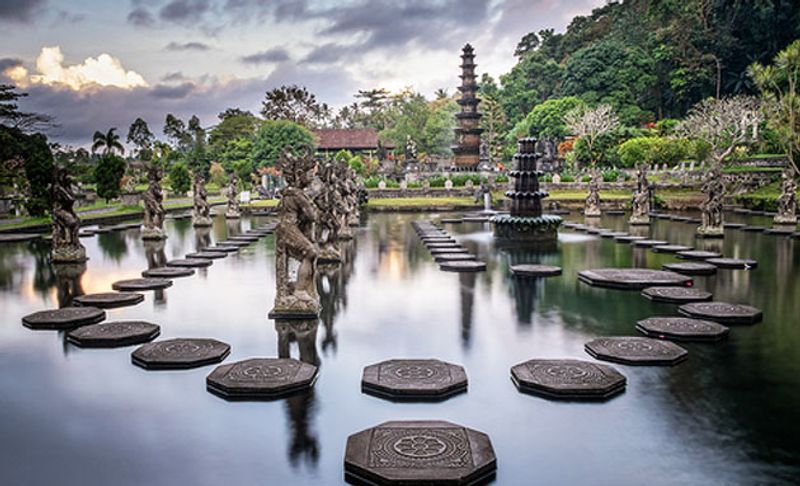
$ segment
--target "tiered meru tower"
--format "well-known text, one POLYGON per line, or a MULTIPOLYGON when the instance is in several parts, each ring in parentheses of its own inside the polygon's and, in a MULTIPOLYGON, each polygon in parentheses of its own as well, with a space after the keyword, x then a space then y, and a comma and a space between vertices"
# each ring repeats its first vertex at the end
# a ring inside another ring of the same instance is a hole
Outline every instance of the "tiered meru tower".
POLYGON ((459 89, 461 96, 458 102, 462 109, 456 116, 459 127, 455 129, 456 143, 452 148, 455 155, 455 165, 460 168, 473 169, 478 166, 480 159, 481 134, 484 130, 479 127, 479 122, 482 115, 478 112, 477 83, 475 71, 477 65, 473 62, 475 57, 473 47, 469 44, 465 44, 462 54, 461 75, 462 83, 459 89))
POLYGON ((504 193, 510 200, 510 214, 497 215, 491 218, 496 238, 513 242, 554 242, 557 238, 557 230, 562 221, 559 216, 543 214, 542 205, 542 200, 550 195, 539 187, 539 177, 544 174, 538 170, 538 164, 543 155, 537 151, 538 146, 536 138, 523 138, 518 141, 518 151, 514 156, 514 170, 509 171, 509 175, 513 180, 513 189, 504 193))

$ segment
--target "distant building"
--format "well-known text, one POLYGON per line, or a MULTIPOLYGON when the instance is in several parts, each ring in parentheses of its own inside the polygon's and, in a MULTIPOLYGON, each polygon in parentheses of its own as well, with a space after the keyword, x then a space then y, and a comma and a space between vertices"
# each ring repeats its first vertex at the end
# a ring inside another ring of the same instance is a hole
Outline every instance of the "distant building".
POLYGON ((327 154, 332 154, 341 150, 347 150, 355 154, 359 154, 368 155, 373 157, 379 155, 380 150, 389 151, 395 148, 394 144, 390 142, 382 143, 379 139, 378 132, 373 129, 317 129, 319 130, 312 130, 317 140, 317 151, 327 154))

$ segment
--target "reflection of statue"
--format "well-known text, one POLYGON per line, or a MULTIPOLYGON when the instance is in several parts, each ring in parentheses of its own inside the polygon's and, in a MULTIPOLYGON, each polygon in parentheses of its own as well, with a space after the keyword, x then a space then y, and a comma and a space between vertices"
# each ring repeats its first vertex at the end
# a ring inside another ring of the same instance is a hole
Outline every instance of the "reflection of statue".
POLYGON ((84 262, 79 263, 55 265, 54 270, 56 278, 57 297, 59 308, 62 308, 71 306, 74 298, 85 294, 82 285, 82 277, 86 270, 86 264, 84 262))
POLYGON ((144 222, 141 231, 141 238, 147 240, 156 240, 165 239, 167 236, 163 228, 164 220, 163 195, 160 183, 161 175, 161 168, 155 163, 151 163, 148 169, 148 179, 149 185, 144 194, 144 222))
POLYGON ((75 196, 73 191, 71 178, 66 168, 58 167, 55 172, 55 180, 52 188, 53 208, 53 240, 51 258, 54 263, 68 263, 83 262, 87 260, 85 249, 79 240, 79 234, 80 220, 74 210, 75 196))
POLYGON ((210 217, 210 207, 207 200, 207 192, 205 188, 205 181, 201 175, 196 174, 194 178, 193 197, 194 210, 192 216, 193 226, 198 227, 212 226, 213 223, 210 217))
POLYGON ((588 193, 585 202, 584 216, 594 217, 601 216, 599 191, 600 181, 600 173, 597 168, 593 168, 591 174, 588 186, 588 193))
POLYGON ((778 200, 778 211, 774 219, 774 224, 786 224, 793 225, 797 224, 797 201, 796 197, 797 185, 794 179, 794 174, 792 170, 783 171, 782 177, 781 190, 781 194, 778 200))
POLYGON ((702 216, 702 224, 697 230, 698 236, 711 237, 723 237, 723 201, 725 189, 720 169, 715 167, 709 171, 701 189, 705 195, 705 199, 701 206, 702 216))
POLYGON ((638 174, 637 187, 633 195, 632 202, 632 213, 628 223, 635 225, 646 225, 650 224, 649 211, 650 213, 649 194, 649 183, 647 179, 647 169, 645 164, 639 165, 638 174))
POLYGON ((288 320, 278 319, 275 323, 275 328, 278 335, 278 358, 291 358, 291 343, 296 342, 298 346, 299 356, 299 360, 319 367, 320 361, 316 345, 316 339, 319 322, 317 319, 300 320, 288 320))
MULTIPOLYGON (((167 260, 165 249, 165 240, 147 240, 143 242, 145 252, 145 256, 147 261, 147 270, 166 266, 167 260)), ((162 305, 166 304, 166 291, 163 289, 157 289, 153 291, 154 295, 154 302, 158 305, 162 305)))
POLYGON ((341 258, 338 242, 340 214, 345 210, 343 199, 337 189, 338 180, 334 163, 328 163, 322 169, 319 177, 315 179, 313 186, 320 186, 314 188, 312 197, 319 213, 319 222, 316 227, 316 241, 319 246, 318 263, 335 263, 340 262, 341 258))
POLYGON ((229 184, 227 198, 227 208, 225 216, 228 219, 237 219, 241 217, 241 213, 239 203, 237 199, 237 178, 235 173, 230 173, 229 184))
POLYGON ((319 297, 316 290, 315 269, 318 250, 314 242, 315 225, 318 219, 317 209, 303 191, 311 182, 316 173, 317 165, 310 148, 306 148, 302 154, 296 156, 288 150, 283 153, 279 161, 280 167, 288 185, 282 190, 278 211, 279 221, 276 228, 276 279, 277 289, 274 308, 270 313, 270 318, 302 318, 317 317, 320 309, 319 297), (290 265, 292 261, 300 263, 296 272, 290 272, 290 265), (294 279, 289 273, 295 273, 294 279))

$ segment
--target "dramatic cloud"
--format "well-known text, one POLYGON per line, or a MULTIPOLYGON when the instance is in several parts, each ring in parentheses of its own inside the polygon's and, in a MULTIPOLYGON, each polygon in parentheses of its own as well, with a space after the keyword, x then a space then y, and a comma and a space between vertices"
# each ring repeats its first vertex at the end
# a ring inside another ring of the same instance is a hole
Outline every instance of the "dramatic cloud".
POLYGON ((193 42, 179 43, 173 41, 166 45, 164 49, 171 51, 207 51, 211 49, 210 45, 200 42, 193 42))
POLYGON ((183 81, 187 79, 185 75, 182 72, 178 71, 179 72, 174 72, 168 73, 165 75, 161 77, 161 81, 168 82, 183 81))
POLYGON ((189 81, 176 86, 162 85, 161 84, 157 85, 151 90, 150 94, 156 98, 179 99, 184 98, 194 91, 195 85, 189 81))
POLYGON ((332 43, 328 43, 314 48, 308 53, 302 61, 303 63, 312 64, 329 64, 341 61, 354 52, 354 50, 352 46, 341 45, 332 43))
POLYGON ((0 23, 5 22, 9 22, 30 23, 36 18, 36 14, 40 12, 46 4, 48 0, 0 0, 0 23))
POLYGON ((285 48, 277 47, 242 57, 240 59, 243 63, 251 64, 278 63, 290 60, 289 52, 285 48))
MULTIPOLYGON (((33 84, 62 85, 73 90, 78 90, 96 85, 101 86, 111 86, 128 89, 147 86, 147 83, 142 76, 133 71, 126 71, 119 59, 104 53, 95 58, 89 57, 80 64, 64 66, 64 57, 59 46, 53 47, 43 47, 36 61, 36 67, 38 74, 31 75, 26 79, 20 79, 18 71, 16 79, 10 70, 5 70, 6 75, 22 85, 33 84)), ((27 76, 27 70, 23 73, 27 76)))
POLYGON ((178 23, 195 23, 200 21, 205 13, 210 10, 211 4, 206 0, 172 0, 161 8, 159 12, 159 17, 161 20, 178 23))
POLYGON ((132 24, 141 27, 152 27, 155 23, 155 19, 150 11, 143 7, 136 7, 129 13, 127 17, 127 21, 132 24))

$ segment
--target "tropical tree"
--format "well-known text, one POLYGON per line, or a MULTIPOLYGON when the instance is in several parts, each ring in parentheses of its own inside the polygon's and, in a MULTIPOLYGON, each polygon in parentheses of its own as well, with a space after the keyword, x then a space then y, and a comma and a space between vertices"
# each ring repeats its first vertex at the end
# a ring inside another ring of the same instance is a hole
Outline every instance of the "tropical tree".
POLYGON ((33 216, 41 216, 52 208, 50 188, 53 181, 54 165, 53 155, 46 138, 43 134, 26 134, 19 128, 0 125, 0 185, 18 186, 26 195, 24 204, 29 214, 33 216))
POLYGON ((93 143, 91 149, 94 154, 101 149, 103 156, 113 154, 116 150, 120 153, 124 153, 124 148, 120 140, 120 136, 116 132, 117 128, 110 128, 107 132, 96 131, 93 136, 93 143))
POLYGON ((185 163, 181 162, 177 162, 170 167, 168 174, 170 186, 175 193, 183 195, 189 191, 191 187, 191 175, 185 163))
POLYGON ((192 134, 187 130, 184 122, 170 113, 166 115, 163 131, 164 135, 172 142, 177 150, 181 152, 186 152, 191 147, 192 141, 192 134))
POLYGON ((153 155, 153 144, 155 140, 155 137, 149 128, 146 122, 141 118, 136 118, 129 128, 126 141, 132 144, 136 147, 136 156, 141 160, 148 161, 152 159, 153 155))
POLYGON ((275 165, 283 150, 287 148, 298 150, 305 146, 315 146, 314 136, 308 129, 301 125, 287 120, 268 120, 262 124, 257 133, 252 147, 251 158, 256 168, 275 165))
POLYGON ((578 97, 567 97, 550 99, 534 107, 527 116, 514 127, 511 134, 514 139, 531 136, 555 140, 563 140, 570 132, 564 118, 567 113, 578 108, 582 108, 587 105, 578 97))
POLYGON ((582 143, 586 144, 590 159, 590 163, 593 168, 596 164, 597 158, 597 154, 595 150, 598 138, 605 134, 610 132, 619 126, 619 121, 610 105, 601 104, 595 108, 587 108, 583 106, 576 107, 565 114, 563 118, 565 124, 569 129, 572 135, 576 136, 582 143))
POLYGON ((117 155, 109 151, 103 155, 95 167, 94 176, 97 194, 107 202, 119 196, 121 189, 120 183, 125 173, 126 165, 125 161, 117 155))
POLYGON ((484 95, 480 97, 480 108, 483 113, 483 116, 480 121, 480 127, 484 129, 484 139, 487 145, 491 164, 502 161, 505 144, 505 139, 508 133, 508 122, 500 104, 496 99, 488 95, 484 95))
POLYGON ((284 85, 266 92, 261 111, 262 116, 267 120, 287 120, 312 128, 325 125, 330 117, 330 110, 327 104, 319 102, 314 94, 308 91, 304 86, 292 85, 288 86, 284 85))

